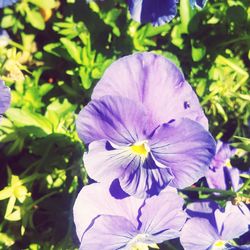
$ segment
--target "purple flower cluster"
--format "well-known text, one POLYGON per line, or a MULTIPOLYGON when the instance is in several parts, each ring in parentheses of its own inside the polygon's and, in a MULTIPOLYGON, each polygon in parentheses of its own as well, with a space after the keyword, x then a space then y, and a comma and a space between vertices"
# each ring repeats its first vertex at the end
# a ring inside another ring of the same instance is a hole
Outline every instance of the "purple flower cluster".
MULTIPOLYGON (((84 187, 78 196, 74 208, 74 219, 78 236, 81 243, 80 249, 105 250, 125 249, 140 250, 151 248, 156 248, 158 243, 179 237, 185 249, 198 249, 195 234, 187 236, 188 226, 192 221, 192 217, 186 223, 186 214, 183 210, 183 200, 178 194, 176 188, 184 188, 193 184, 207 174, 216 150, 215 142, 208 130, 208 122, 201 108, 197 97, 191 87, 185 80, 183 75, 178 68, 164 57, 150 53, 139 53, 123 58, 115 62, 107 69, 102 78, 94 89, 90 103, 80 112, 76 124, 79 136, 84 142, 88 149, 83 158, 87 173, 97 183, 84 187)), ((208 247, 218 244, 218 240, 227 241, 239 236, 239 233, 228 235, 222 234, 221 227, 211 224, 217 235, 208 247)), ((213 217, 219 212, 212 210, 213 217)), ((237 207, 233 210, 242 211, 237 207)), ((246 226, 240 232, 246 231, 246 226)), ((243 217, 247 216, 241 211, 243 217)), ((200 250, 209 248, 199 248, 200 250)))
POLYGON ((1 115, 7 110, 10 104, 10 89, 6 86, 5 85, 3 81, 1 79, 0 82, 0 118, 1 120, 1 115))
POLYGON ((148 199, 138 199, 134 196, 130 196, 120 200, 118 200, 111 196, 108 190, 98 183, 84 187, 79 194, 74 207, 74 216, 78 236, 81 241, 80 249, 85 250, 96 250, 101 249, 105 250, 124 249, 145 249, 146 246, 154 247, 158 243, 174 238, 179 237, 179 232, 186 220, 186 214, 182 209, 183 203, 183 199, 179 196, 174 188, 167 188, 158 195, 148 199))
POLYGON ((232 244, 234 244, 233 239, 237 238, 248 231, 250 220, 250 214, 248 208, 242 203, 238 206, 234 206, 231 202, 227 202, 226 207, 223 209, 218 206, 215 202, 209 201, 201 202, 193 203, 188 206, 186 211, 190 218, 188 220, 183 227, 182 232, 180 238, 181 243, 184 249, 191 250, 201 250, 205 249, 220 250, 231 248, 232 244))

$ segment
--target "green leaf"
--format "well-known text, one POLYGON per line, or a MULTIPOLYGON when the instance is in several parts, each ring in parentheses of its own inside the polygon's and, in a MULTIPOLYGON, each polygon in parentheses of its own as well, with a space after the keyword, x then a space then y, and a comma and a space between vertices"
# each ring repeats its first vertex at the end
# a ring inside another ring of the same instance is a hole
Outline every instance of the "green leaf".
POLYGON ((181 21, 182 33, 188 33, 188 27, 189 23, 192 18, 194 14, 194 9, 193 11, 190 4, 190 0, 180 0, 180 13, 181 21))
POLYGON ((83 86, 85 89, 89 89, 90 88, 92 83, 90 79, 89 80, 89 75, 87 74, 86 69, 85 67, 80 67, 79 71, 79 75, 81 79, 83 86))
POLYGON ((215 105, 219 114, 222 116, 225 121, 225 123, 228 119, 227 115, 224 109, 220 103, 216 102, 215 105))
POLYGON ((54 0, 27 0, 31 3, 41 8, 46 9, 51 9, 56 7, 56 1, 54 0))
POLYGON ((81 64, 82 62, 80 55, 81 49, 76 45, 77 44, 73 42, 66 38, 61 38, 60 40, 62 44, 63 44, 71 58, 78 64, 81 64))
POLYGON ((48 134, 52 132, 52 128, 51 124, 47 118, 39 114, 32 112, 28 110, 23 110, 15 108, 10 108, 6 113, 9 119, 13 121, 15 125, 20 127, 27 126, 33 126, 41 128, 42 130, 48 134))
POLYGON ((12 27, 15 23, 16 21, 15 17, 12 15, 5 15, 7 16, 3 16, 1 22, 1 28, 5 29, 8 28, 12 27))
POLYGON ((58 57, 61 57, 60 49, 61 43, 50 43, 46 44, 43 48, 46 52, 50 53, 58 57))
POLYGON ((46 95, 47 93, 51 91, 54 87, 52 84, 46 83, 48 84, 44 84, 39 87, 39 95, 42 96, 46 95))
POLYGON ((43 18, 41 14, 35 10, 30 9, 30 10, 27 11, 26 16, 26 21, 30 23, 33 27, 39 30, 44 30, 45 28, 45 23, 43 18))
POLYGON ((47 107, 48 112, 49 111, 53 111, 58 114, 58 117, 63 118, 68 114, 74 112, 76 108, 76 106, 71 104, 67 99, 63 99, 63 101, 60 101, 57 99, 47 107))
POLYGON ((8 247, 12 246, 15 242, 14 238, 10 237, 9 235, 4 233, 0 233, 0 246, 3 244, 8 247))
POLYGON ((184 41, 182 37, 182 27, 179 23, 179 25, 175 25, 172 30, 171 35, 171 42, 180 49, 183 49, 184 45, 184 41))
POLYGON ((206 47, 201 44, 199 44, 199 47, 195 47, 194 42, 192 44, 192 50, 191 52, 193 61, 195 62, 199 62, 206 54, 206 47))

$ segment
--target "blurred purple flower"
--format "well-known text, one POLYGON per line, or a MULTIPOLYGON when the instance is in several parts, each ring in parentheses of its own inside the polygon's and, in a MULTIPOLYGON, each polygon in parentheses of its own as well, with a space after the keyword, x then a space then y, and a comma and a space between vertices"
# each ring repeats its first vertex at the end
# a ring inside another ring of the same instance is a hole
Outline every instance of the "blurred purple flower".
POLYGON ((182 209, 184 200, 177 194, 176 189, 168 187, 159 195, 143 200, 131 196, 121 200, 113 198, 107 190, 102 185, 95 183, 84 187, 78 195, 74 207, 74 220, 78 237, 81 243, 80 250, 94 250, 133 249, 147 249, 146 246, 156 247, 156 243, 160 243, 167 240, 179 237, 180 231, 186 220, 186 214, 182 209))
POLYGON ((19 0, 0 0, 0 8, 2 8, 12 5, 18 1, 19 0))
POLYGON ((151 196, 157 194, 170 183, 171 186, 182 188, 191 185, 205 174, 215 151, 215 146, 213 138, 201 124, 207 125, 205 117, 200 107, 196 96, 177 68, 165 58, 148 53, 144 53, 126 57, 113 64, 106 72, 94 91, 93 98, 97 99, 92 101, 79 113, 76 125, 79 136, 85 143, 89 144, 89 151, 84 156, 85 166, 90 177, 99 182, 111 185, 114 180, 119 179, 119 183, 123 191, 130 195, 135 195, 139 197, 151 196), (114 96, 104 96, 109 93, 114 96), (121 92, 125 97, 119 96, 121 92))
POLYGON ((227 246, 230 246, 230 241, 242 235, 248 231, 250 219, 249 218, 250 213, 247 207, 242 203, 238 206, 232 205, 232 202, 227 202, 226 207, 223 209, 218 206, 215 202, 211 201, 212 202, 207 201, 205 202, 198 202, 190 204, 187 208, 186 211, 190 218, 185 224, 181 232, 180 241, 185 250, 205 250, 209 249, 218 250, 227 249, 227 246))
POLYGON ((236 150, 229 145, 231 144, 220 142, 222 141, 218 141, 216 148, 216 154, 213 159, 211 163, 208 171, 206 174, 206 179, 209 187, 218 189, 227 190, 233 188, 236 192, 240 187, 240 173, 238 169, 237 168, 233 168, 230 163, 230 158, 235 154, 236 150))
POLYGON ((0 116, 7 110, 10 104, 10 89, 6 86, 5 85, 3 81, 1 79, 0 82, 0 116))
POLYGON ((6 30, 0 29, 0 48, 2 47, 6 47, 9 43, 10 38, 9 37, 9 36, 6 30))

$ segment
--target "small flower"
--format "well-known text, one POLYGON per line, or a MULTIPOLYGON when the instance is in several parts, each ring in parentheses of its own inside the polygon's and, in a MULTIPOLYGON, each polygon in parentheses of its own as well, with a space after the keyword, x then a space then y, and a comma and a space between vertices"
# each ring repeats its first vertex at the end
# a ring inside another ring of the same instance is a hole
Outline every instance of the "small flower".
POLYGON ((109 68, 102 79, 98 84, 93 94, 93 99, 80 113, 76 123, 79 136, 88 146, 88 153, 85 153, 83 159, 88 173, 91 178, 99 182, 105 183, 111 186, 114 181, 118 180, 120 188, 128 194, 140 197, 152 196, 158 193, 169 184, 174 187, 183 188, 191 185, 204 175, 215 151, 215 145, 212 137, 203 126, 207 127, 207 121, 200 107, 196 96, 177 68, 163 57, 148 53, 144 53, 123 58, 109 68), (109 93, 114 96, 104 95, 109 93))
POLYGON ((232 148, 228 143, 224 143, 220 141, 218 141, 216 148, 216 154, 213 159, 210 165, 209 169, 206 174, 206 179, 209 187, 212 188, 220 189, 224 190, 228 190, 232 188, 236 191, 240 188, 240 173, 238 169, 237 168, 233 168, 230 163, 230 159, 235 153, 236 149, 232 148))
POLYGON ((0 118, 1 120, 1 115, 7 110, 10 104, 10 89, 6 86, 5 85, 3 81, 1 79, 0 82, 0 118))
POLYGON ((147 249, 149 247, 157 248, 156 244, 171 239, 179 237, 179 232, 186 220, 186 214, 182 209, 184 200, 179 196, 174 188, 166 188, 159 196, 155 196, 144 200, 135 198, 131 196, 120 200, 113 198, 107 190, 102 185, 95 183, 84 187, 78 195, 74 207, 74 220, 78 237, 81 243, 80 250, 92 250, 131 249, 135 250, 140 249, 147 249))
POLYGON ((2 200, 9 199, 5 213, 5 219, 12 221, 17 221, 21 219, 21 211, 19 206, 16 206, 16 203, 17 199, 20 203, 24 203, 24 202, 30 195, 27 188, 23 183, 24 181, 19 179, 19 177, 15 175, 11 175, 11 180, 9 185, 2 190, 0 190, 0 200, 2 200))
POLYGON ((0 8, 4 8, 5 7, 10 6, 17 2, 19 0, 1 0, 0 3, 0 8))
POLYGON ((236 238, 242 235, 248 231, 249 221, 249 215, 250 213, 248 209, 245 205, 241 203, 240 206, 234 206, 231 202, 227 202, 226 207, 223 209, 219 207, 216 203, 211 201, 212 202, 197 202, 189 205, 186 211, 190 218, 185 224, 181 232, 180 241, 185 250, 205 250, 209 249, 214 250, 220 250, 227 249, 227 247, 231 245, 231 241, 236 238))
POLYGON ((130 0, 128 1, 130 13, 133 19, 141 23, 146 23, 150 22, 155 26, 163 25, 167 22, 171 21, 175 16, 177 12, 177 5, 176 5, 178 1, 174 0, 153 0, 155 1, 149 0, 130 0))

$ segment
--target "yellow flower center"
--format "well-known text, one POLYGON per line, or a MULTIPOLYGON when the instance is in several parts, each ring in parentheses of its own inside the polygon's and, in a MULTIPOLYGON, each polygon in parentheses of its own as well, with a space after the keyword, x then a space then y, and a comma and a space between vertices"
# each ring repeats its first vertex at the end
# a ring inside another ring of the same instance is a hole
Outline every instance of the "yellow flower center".
POLYGON ((149 250, 149 246, 151 248, 158 249, 160 248, 156 245, 158 244, 152 243, 147 243, 143 242, 148 238, 148 235, 144 234, 138 234, 137 236, 133 238, 129 244, 129 249, 132 250, 149 250))
POLYGON ((140 142, 133 144, 135 145, 130 146, 131 151, 135 154, 136 154, 144 158, 146 158, 148 156, 149 148, 146 141, 142 142, 140 142))
POLYGON ((212 249, 213 250, 225 249, 222 247, 224 247, 226 242, 222 240, 218 240, 213 244, 212 249))
POLYGON ((147 245, 146 243, 142 243, 140 242, 132 246, 131 250, 149 250, 149 246, 151 248, 158 249, 160 248, 156 245, 158 244, 153 244, 147 245))
POLYGON ((229 158, 225 163, 225 164, 228 168, 232 168, 232 166, 229 158))

